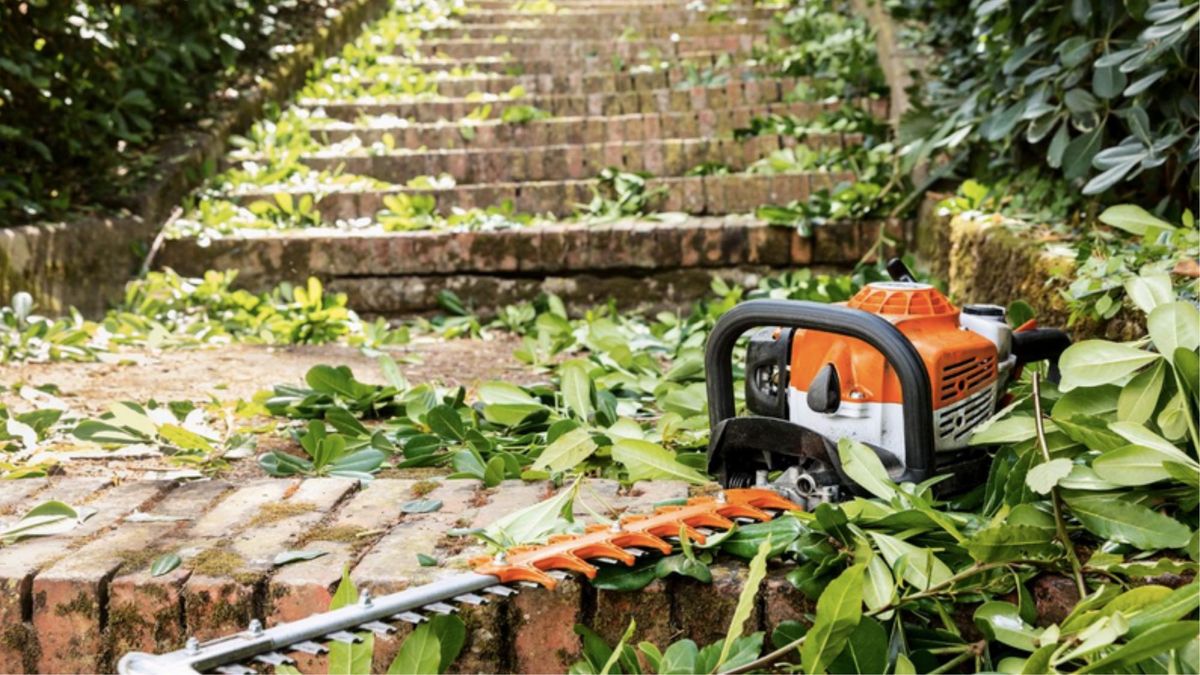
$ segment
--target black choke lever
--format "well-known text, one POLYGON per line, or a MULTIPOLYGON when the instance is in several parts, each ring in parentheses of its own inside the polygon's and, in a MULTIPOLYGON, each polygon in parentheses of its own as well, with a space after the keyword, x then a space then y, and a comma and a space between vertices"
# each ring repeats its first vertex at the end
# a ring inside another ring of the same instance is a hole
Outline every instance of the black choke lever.
POLYGON ((900 258, 891 258, 886 265, 886 269, 893 281, 915 283, 917 280, 910 270, 900 258))

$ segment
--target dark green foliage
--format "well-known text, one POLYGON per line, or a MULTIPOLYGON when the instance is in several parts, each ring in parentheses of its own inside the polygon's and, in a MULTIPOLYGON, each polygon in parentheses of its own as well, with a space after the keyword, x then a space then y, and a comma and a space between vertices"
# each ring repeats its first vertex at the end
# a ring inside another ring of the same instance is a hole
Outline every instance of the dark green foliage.
POLYGON ((66 209, 115 198, 121 177, 138 174, 136 151, 158 138, 163 130, 194 122, 203 113, 214 91, 235 81, 236 65, 267 60, 269 47, 288 37, 292 25, 313 24, 311 4, 290 0, 195 0, 165 3, 16 1, 0 3, 0 153, 5 162, 0 177, 0 224, 53 217, 66 209))
POLYGON ((1197 202, 1197 25, 1200 9, 1195 3, 1091 0, 1056 2, 977 0, 903 0, 893 12, 922 22, 921 40, 941 54, 935 69, 927 76, 919 99, 923 107, 908 119, 901 136, 910 162, 944 153, 969 159, 960 167, 973 176, 1001 176, 1026 167, 1041 167, 1069 182, 1078 195, 1099 196, 1108 203, 1136 195, 1136 202, 1169 205, 1174 213, 1197 202))

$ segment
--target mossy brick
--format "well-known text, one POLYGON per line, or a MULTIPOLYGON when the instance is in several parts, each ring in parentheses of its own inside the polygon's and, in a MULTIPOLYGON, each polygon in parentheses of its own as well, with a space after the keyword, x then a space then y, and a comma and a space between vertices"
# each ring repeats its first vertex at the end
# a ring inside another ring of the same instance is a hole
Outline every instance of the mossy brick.
POLYGON ((520 228, 506 231, 516 256, 518 269, 523 272, 539 272, 543 271, 540 247, 541 243, 540 231, 530 228, 520 228))
POLYGON ((573 626, 582 620, 582 583, 572 577, 560 582, 554 590, 540 588, 523 590, 509 601, 510 610, 509 625, 512 633, 513 665, 516 672, 539 673, 566 672, 572 664, 581 658, 582 650, 581 638, 573 630, 573 626))
POLYGON ((862 247, 859 237, 859 230, 856 223, 848 222, 829 223, 813 229, 813 262, 818 263, 837 263, 857 260, 862 247))
POLYGON ((677 185, 682 197, 682 211, 691 214, 702 214, 706 212, 706 206, 705 181, 707 177, 686 177, 677 180, 677 185))
POLYGON ((310 478, 301 481, 298 487, 282 501, 264 505, 253 515, 242 530, 227 537, 225 549, 240 556, 246 562, 245 569, 270 570, 275 555, 284 551, 306 531, 324 519, 340 501, 354 492, 358 485, 358 481, 341 478, 310 478))
POLYGON ((746 225, 747 244, 747 262, 751 264, 762 264, 774 267, 787 267, 791 262, 790 248, 792 235, 796 231, 793 227, 771 225, 761 222, 755 222, 746 225))
MULTIPOLYGON (((705 584, 687 577, 674 576, 668 577, 669 591, 675 600, 675 611, 674 618, 681 637, 691 639, 703 646, 724 638, 746 580, 748 569, 744 561, 719 560, 710 566, 713 583, 705 584)), ((750 616, 745 623, 744 633, 748 634, 758 629, 760 618, 760 605, 756 602, 750 616)))
MULTIPOLYGON (((113 486, 87 502, 87 506, 96 510, 94 515, 68 532, 31 546, 15 546, 4 549, 4 553, 12 553, 14 557, 6 560, 0 559, 0 567, 7 576, 5 582, 13 581, 20 592, 19 601, 32 607, 32 614, 25 618, 32 621, 37 631, 48 628, 47 621, 72 622, 76 616, 89 616, 97 622, 100 611, 100 578, 96 578, 93 583, 70 587, 70 598, 65 599, 52 591, 64 586, 50 584, 58 574, 42 575, 60 563, 64 565, 84 558, 72 552, 77 543, 93 537, 118 523, 124 516, 153 502, 173 484, 169 481, 144 481, 113 486)), ((39 633, 39 669, 44 670, 43 665, 55 665, 61 657, 68 664, 78 664, 86 655, 57 639, 65 633, 62 629, 46 635, 47 647, 41 644, 42 637, 39 633), (67 650, 64 654, 55 652, 61 648, 67 650)), ((70 670, 88 670, 84 667, 71 667, 70 670)), ((4 613, 11 615, 11 607, 4 613)))
POLYGON ((301 533, 297 545, 306 550, 322 551, 325 555, 312 560, 295 562, 279 569, 269 581, 266 614, 269 624, 299 619, 327 608, 344 567, 353 565, 363 550, 375 537, 362 537, 364 533, 386 531, 402 519, 401 505, 413 498, 411 491, 415 481, 404 479, 376 479, 348 498, 328 520, 301 533))
POLYGON ((502 272, 507 271, 515 271, 519 269, 519 257, 521 253, 518 247, 518 236, 511 230, 495 230, 493 231, 478 231, 473 242, 471 253, 471 264, 474 269, 502 272))
POLYGON ((43 478, 29 478, 27 479, 6 481, 3 491, 0 491, 0 517, 27 510, 37 503, 27 501, 36 493, 48 487, 51 479, 43 478))
POLYGON ((599 634, 611 646, 620 640, 631 621, 636 621, 636 642, 647 641, 663 649, 672 642, 675 632, 671 624, 672 603, 667 581, 656 579, 642 589, 635 591, 596 590, 594 616, 589 626, 599 634))
POLYGON ((540 248, 544 270, 549 271, 584 269, 590 247, 591 227, 584 224, 569 223, 561 225, 550 225, 540 228, 541 239, 540 248))
POLYGON ((802 236, 796 228, 788 228, 791 232, 789 249, 791 262, 793 266, 801 266, 811 264, 814 258, 814 248, 812 236, 802 236))
POLYGON ((768 636, 781 624, 787 621, 797 621, 810 626, 815 610, 815 602, 807 597, 786 578, 788 568, 771 569, 764 580, 760 594, 761 600, 763 626, 768 636))
POLYGON ((447 530, 452 528, 459 519, 469 516, 480 482, 471 480, 447 480, 424 497, 428 499, 442 501, 444 507, 436 512, 408 515, 368 549, 352 570, 352 577, 359 588, 366 588, 377 594, 395 592, 436 578, 443 571, 435 567, 422 567, 416 557, 418 553, 432 554, 447 530))

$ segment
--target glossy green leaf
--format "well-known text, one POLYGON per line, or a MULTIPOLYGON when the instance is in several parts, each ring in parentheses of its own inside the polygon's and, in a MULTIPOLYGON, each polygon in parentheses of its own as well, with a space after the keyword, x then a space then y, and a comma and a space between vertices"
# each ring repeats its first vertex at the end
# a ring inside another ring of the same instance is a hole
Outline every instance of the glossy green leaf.
POLYGON ((574 468, 596 452, 597 446, 588 430, 580 427, 563 434, 546 447, 532 465, 532 470, 548 470, 554 472, 567 471, 574 468))
POLYGON ((816 617, 801 649, 801 660, 806 673, 823 673, 842 650, 860 622, 862 614, 862 580, 866 565, 854 565, 844 571, 828 585, 818 600, 816 617))
POLYGON ((572 412, 582 421, 587 421, 592 414, 591 381, 588 375, 589 369, 587 362, 579 359, 574 359, 561 364, 558 371, 561 381, 563 399, 572 412))
POLYGON ((1116 499, 1106 494, 1065 496, 1066 501, 1072 512, 1088 530, 1100 537, 1133 545, 1145 550, 1153 550, 1163 548, 1182 548, 1193 534, 1188 527, 1176 520, 1136 503, 1116 499))
POLYGON ((838 452, 844 471, 853 481, 876 497, 887 500, 895 495, 896 489, 882 462, 875 452, 862 443, 843 437, 838 443, 838 452))
POLYGON ((177 568, 182 562, 181 557, 174 553, 167 553, 156 558, 152 563, 150 569, 151 576, 156 577, 165 575, 177 568))
POLYGON ((849 637, 843 650, 829 665, 828 672, 850 674, 872 674, 885 672, 888 664, 888 636, 882 625, 874 618, 863 616, 849 637))
POLYGON ((1124 344, 1100 340, 1086 340, 1070 346, 1060 357, 1060 367, 1062 374, 1061 390, 1067 391, 1080 386, 1098 386, 1120 382, 1144 366, 1157 360, 1159 355, 1124 344))
POLYGON ((1021 618, 1017 607, 1007 602, 991 601, 979 606, 974 613, 974 621, 989 638, 1024 651, 1033 652, 1037 646, 1035 641, 1039 632, 1021 618))
POLYGON ((697 471, 678 462, 672 452, 655 443, 632 439, 623 439, 612 446, 612 459, 626 467, 631 481, 646 480, 681 480, 697 484, 708 483, 708 478, 697 471))

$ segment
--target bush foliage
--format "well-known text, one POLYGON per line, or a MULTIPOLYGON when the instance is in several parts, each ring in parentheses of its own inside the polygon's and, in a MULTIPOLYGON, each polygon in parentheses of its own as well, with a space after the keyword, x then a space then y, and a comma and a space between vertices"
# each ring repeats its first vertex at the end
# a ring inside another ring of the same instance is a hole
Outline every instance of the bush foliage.
POLYGON ((99 199, 113 200, 121 176, 137 173, 133 151, 153 141, 164 129, 197 119, 216 90, 234 81, 236 64, 267 58, 270 47, 288 36, 312 10, 328 3, 293 0, 191 0, 187 2, 118 3, 89 0, 68 3, 45 0, 19 0, 0 4, 0 156, 4 157, 4 170, 0 175, 0 223, 53 217, 70 206, 85 206, 99 199))
POLYGON ((1200 21, 1200 6, 1193 2, 1085 0, 1051 3, 1028 0, 902 0, 895 11, 927 25, 921 40, 940 54, 934 72, 926 78, 920 97, 922 109, 908 121, 906 154, 910 161, 944 153, 967 156, 967 172, 975 176, 1002 175, 1013 168, 1041 167, 1064 178, 1083 195, 1101 195, 1109 204, 1122 199, 1171 207, 1173 214, 1196 202, 1198 178, 1197 26, 1200 21))

